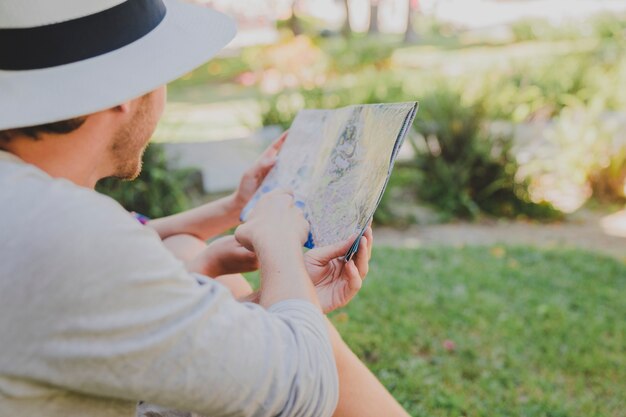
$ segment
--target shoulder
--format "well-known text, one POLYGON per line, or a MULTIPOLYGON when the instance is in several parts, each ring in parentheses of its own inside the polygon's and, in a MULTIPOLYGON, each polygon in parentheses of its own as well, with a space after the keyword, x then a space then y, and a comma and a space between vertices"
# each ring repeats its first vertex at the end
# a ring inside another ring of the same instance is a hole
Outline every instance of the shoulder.
POLYGON ((194 276, 188 273, 184 265, 165 248, 156 232, 150 228, 142 225, 114 200, 89 189, 79 187, 68 181, 55 179, 24 170, 0 198, 0 230, 7 233, 8 239, 0 239, 0 276, 10 278, 0 280, 0 302, 15 297, 22 297, 26 290, 30 302, 43 312, 71 311, 79 316, 118 314, 123 311, 145 315, 147 310, 182 301, 172 294, 200 295, 198 284, 194 276))
POLYGON ((151 265, 159 267, 179 268, 180 264, 167 252, 155 231, 140 224, 116 201, 93 190, 78 186, 64 179, 54 179, 35 167, 22 163, 8 169, 4 161, 0 166, 0 186, 3 191, 0 195, 0 227, 9 239, 0 243, 4 259, 14 268, 24 271, 34 270, 36 265, 46 269, 50 273, 63 267, 63 272, 73 271, 73 275, 91 269, 90 276, 101 275, 96 273, 96 269, 112 272, 117 269, 151 265))
POLYGON ((94 217, 125 218, 127 213, 117 202, 90 189, 78 186, 65 179, 53 178, 33 165, 9 160, 0 160, 0 188, 4 191, 0 195, 0 212, 2 221, 13 224, 20 218, 28 218, 30 226, 36 226, 55 218, 61 221, 81 221, 94 217))
POLYGON ((45 237, 53 237, 57 234, 70 235, 76 233, 87 234, 91 232, 106 233, 114 229, 111 225, 124 225, 141 229, 135 220, 114 200, 91 189, 78 186, 65 179, 53 178, 33 165, 0 159, 0 187, 3 191, 0 195, 0 220, 15 237, 33 233, 45 237))

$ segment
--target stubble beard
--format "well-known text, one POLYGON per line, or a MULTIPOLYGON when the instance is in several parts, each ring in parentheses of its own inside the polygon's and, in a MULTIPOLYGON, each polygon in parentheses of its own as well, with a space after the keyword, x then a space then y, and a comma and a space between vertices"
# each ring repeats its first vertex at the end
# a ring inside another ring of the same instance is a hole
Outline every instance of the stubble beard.
POLYGON ((133 180, 137 178, 141 172, 143 155, 148 145, 151 136, 154 130, 155 122, 150 120, 150 100, 142 100, 142 105, 138 107, 135 116, 129 121, 127 125, 121 127, 115 135, 110 149, 115 168, 115 172, 112 176, 125 180, 133 180))

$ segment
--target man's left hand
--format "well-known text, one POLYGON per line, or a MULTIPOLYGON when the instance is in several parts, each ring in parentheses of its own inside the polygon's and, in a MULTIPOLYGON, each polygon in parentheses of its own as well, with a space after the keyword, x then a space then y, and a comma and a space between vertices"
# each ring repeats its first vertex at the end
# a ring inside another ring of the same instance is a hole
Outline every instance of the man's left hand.
POLYGON ((368 228, 361 239, 358 250, 352 260, 344 263, 343 257, 354 241, 354 237, 340 243, 310 250, 304 255, 305 265, 315 287, 320 304, 325 314, 345 305, 352 299, 361 288, 362 282, 368 272, 373 240, 372 229, 368 228))
POLYGON ((240 273, 258 270, 258 261, 255 254, 242 246, 236 240, 234 236, 230 235, 219 238, 212 242, 197 256, 187 263, 187 269, 192 272, 197 272, 214 278, 221 275, 240 273))
POLYGON ((278 154, 287 137, 288 132, 284 132, 281 136, 270 145, 259 157, 253 166, 246 171, 243 176, 237 189, 234 194, 234 199, 235 205, 239 211, 247 204, 261 184, 269 172, 274 166, 276 162, 278 154))

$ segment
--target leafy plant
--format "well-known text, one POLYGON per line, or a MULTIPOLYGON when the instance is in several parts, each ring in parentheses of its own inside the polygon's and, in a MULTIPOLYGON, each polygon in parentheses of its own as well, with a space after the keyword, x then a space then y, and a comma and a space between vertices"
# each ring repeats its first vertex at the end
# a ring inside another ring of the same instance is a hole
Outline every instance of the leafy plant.
POLYGON ((415 100, 415 97, 405 92, 403 82, 393 75, 381 73, 377 71, 362 73, 358 82, 348 86, 339 86, 333 84, 312 88, 287 91, 263 99, 261 119, 264 126, 271 125, 279 125, 284 128, 288 128, 299 110, 306 108, 336 108, 356 104, 394 102, 415 100))
POLYGON ((597 98, 588 106, 579 105, 565 108, 541 137, 526 145, 527 161, 522 167, 519 174, 531 180, 531 191, 534 197, 547 200, 567 211, 573 211, 582 205, 592 195, 602 200, 624 201, 624 186, 626 178, 626 137, 621 134, 623 127, 618 124, 609 123, 603 117, 605 110, 603 101, 597 98))
MULTIPOLYGON (((378 207, 374 214, 373 222, 377 225, 386 225, 393 226, 398 228, 405 227, 411 224, 418 223, 421 219, 417 219, 415 207, 417 202, 415 184, 419 182, 421 173, 410 166, 397 162, 395 166, 386 189, 378 207)), ((436 217, 435 221, 440 220, 436 217)))
POLYGON ((152 218, 161 217, 183 211, 189 207, 189 200, 187 191, 191 188, 190 183, 190 175, 192 170, 173 170, 168 167, 165 154, 163 148, 157 144, 151 144, 144 153, 142 171, 138 178, 132 181, 127 181, 114 178, 110 178, 100 181, 96 187, 97 191, 116 199, 126 210, 137 212, 152 218))
POLYGON ((517 162, 511 153, 511 139, 507 137, 494 137, 487 134, 481 127, 484 117, 483 103, 464 103, 463 98, 459 93, 442 87, 421 101, 417 127, 422 136, 422 143, 414 145, 417 154, 415 162, 417 168, 421 171, 423 180, 417 187, 418 196, 423 200, 434 205, 449 217, 475 218, 482 213, 503 217, 515 217, 521 215, 543 218, 555 217, 559 214, 548 205, 535 203, 530 200, 527 189, 527 183, 516 181, 517 162))
POLYGON ((514 38, 517 42, 540 40, 550 40, 575 39, 585 36, 584 25, 578 24, 565 24, 555 25, 546 20, 536 19, 526 19, 511 24, 511 30, 514 38))
POLYGON ((332 71, 339 74, 348 74, 362 70, 368 66, 372 66, 378 69, 384 69, 389 67, 391 56, 397 44, 397 40, 392 41, 383 39, 379 37, 359 36, 354 36, 347 39, 333 39, 322 44, 330 59, 332 71))
POLYGON ((593 28, 596 36, 600 38, 607 39, 623 40, 626 34, 626 21, 623 16, 611 14, 604 14, 593 19, 593 28))
POLYGON ((200 85, 217 82, 222 82, 234 79, 240 74, 250 70, 250 65, 246 60, 235 57, 218 57, 192 71, 173 82, 168 85, 168 88, 175 91, 187 88, 192 88, 200 85))

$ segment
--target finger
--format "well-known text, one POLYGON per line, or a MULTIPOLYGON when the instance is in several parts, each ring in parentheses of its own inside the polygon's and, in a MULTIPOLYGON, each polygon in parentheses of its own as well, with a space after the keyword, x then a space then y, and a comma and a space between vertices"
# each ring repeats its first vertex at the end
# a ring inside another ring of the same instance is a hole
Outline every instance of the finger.
POLYGON ((280 135, 278 139, 277 139, 271 144, 270 148, 274 149, 277 153, 279 152, 287 138, 289 131, 287 130, 280 135))
POLYGON ((369 264, 369 258, 367 238, 364 235, 360 240, 358 249, 356 254, 354 258, 354 262, 359 272, 361 278, 365 278, 368 272, 369 264))
POLYGON ((243 246, 237 246, 233 251, 234 256, 246 260, 255 260, 256 258, 256 254, 252 251, 243 246))
POLYGON ((241 225, 235 230, 234 236, 236 240, 240 245, 248 250, 252 251, 253 249, 252 243, 248 240, 247 236, 246 227, 247 227, 245 223, 241 225))
POLYGON ((258 263, 258 259, 255 253, 244 248, 242 248, 243 250, 239 252, 239 255, 241 260, 241 264, 247 266, 246 269, 250 270, 254 270, 258 269, 259 265, 258 263))
POLYGON ((286 131, 281 134, 279 138, 274 141, 270 146, 264 150, 260 157, 260 160, 271 159, 276 157, 283 145, 288 135, 288 131, 286 131))
POLYGON ((293 191, 289 188, 285 187, 278 187, 276 188, 275 188, 270 192, 267 194, 284 194, 293 195, 293 191))
POLYGON ((293 200, 294 195, 293 191, 289 189, 285 188, 276 188, 264 194, 262 198, 266 200, 282 196, 288 196, 292 198, 293 200))
POLYGON ((287 130, 276 140, 268 147, 263 151, 250 171, 257 179, 264 179, 267 174, 276 163, 277 161, 277 155, 285 141, 287 136, 287 130))
POLYGON ((348 250, 354 242, 355 236, 353 236, 341 242, 313 249, 308 252, 311 256, 320 261, 328 261, 345 255, 348 250))
POLYGON ((371 228, 372 227, 368 227, 365 232, 364 235, 367 239, 368 253, 368 259, 372 258, 371 257, 373 246, 373 232, 371 228))
POLYGON ((261 161, 255 172, 253 174, 258 185, 260 184, 275 165, 276 165, 277 159, 275 156, 274 158, 268 159, 261 161))
POLYGON ((271 169, 276 165, 277 159, 277 154, 265 154, 265 153, 260 156, 255 165, 251 168, 250 172, 257 178, 264 178, 271 169))
POLYGON ((351 300, 358 292, 362 286, 362 280, 359 275, 359 273, 353 261, 349 261, 345 266, 344 276, 346 276, 347 280, 347 287, 345 287, 344 295, 345 297, 344 304, 351 300))

